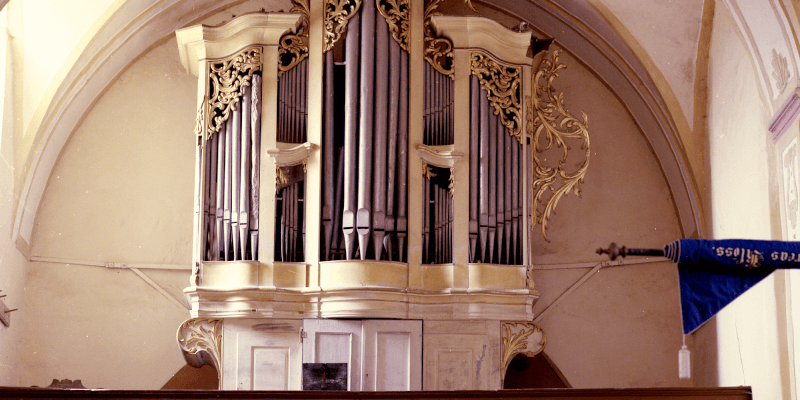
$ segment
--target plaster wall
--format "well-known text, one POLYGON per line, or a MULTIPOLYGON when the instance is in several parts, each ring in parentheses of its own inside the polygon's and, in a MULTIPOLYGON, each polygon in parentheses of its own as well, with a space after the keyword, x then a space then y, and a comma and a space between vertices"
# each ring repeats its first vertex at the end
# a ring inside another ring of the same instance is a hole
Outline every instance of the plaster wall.
MULTIPOLYGON (((708 135, 710 154, 710 184, 713 238, 771 239, 769 148, 771 138, 766 128, 769 117, 759 92, 757 77, 745 46, 736 32, 732 18, 727 9, 717 3, 709 55, 708 135)), ((719 384, 723 386, 749 385, 753 387, 754 398, 773 399, 789 396, 787 382, 782 379, 776 301, 776 283, 774 273, 726 307, 717 315, 716 323, 718 354, 719 384)))
POLYGON ((18 14, 23 53, 19 54, 25 74, 21 76, 23 89, 21 109, 22 121, 22 132, 26 133, 34 113, 48 90, 53 81, 68 59, 77 55, 72 53, 85 41, 84 36, 104 22, 100 17, 113 3, 121 1, 109 0, 12 0, 12 7, 18 8, 18 14), (53 27, 58 27, 58 33, 53 35, 53 27))
POLYGON ((0 283, 1 295, 7 295, 1 299, 9 309, 19 309, 10 314, 12 322, 10 328, 0 324, 0 386, 14 386, 18 384, 18 375, 20 354, 18 344, 21 337, 22 328, 27 322, 26 311, 22 305, 24 290, 25 271, 28 263, 26 259, 17 249, 11 238, 11 231, 13 224, 15 202, 14 191, 14 164, 13 109, 14 105, 11 88, 12 73, 10 51, 5 33, 6 29, 7 10, 3 9, 0 13, 0 61, 0 85, 3 91, 0 101, 0 109, 2 125, 0 136, 0 283))
MULTIPOLYGON (((548 227, 549 242, 545 241, 538 226, 532 231, 534 280, 541 295, 533 310, 547 336, 546 352, 574 388, 615 387, 662 387, 690 385, 690 381, 678 380, 677 353, 681 346, 680 315, 678 304, 677 271, 672 263, 659 262, 603 268, 555 306, 550 307, 558 297, 607 257, 595 254, 594 250, 615 241, 619 245, 660 248, 681 236, 675 207, 664 177, 647 141, 624 107, 604 83, 567 53, 562 53, 561 60, 567 67, 554 82, 556 93, 563 91, 567 109, 577 117, 581 111, 587 112, 591 142, 591 162, 579 198, 571 194, 563 197, 548 227), (576 263, 588 263, 589 267, 576 267, 576 263)), ((579 151, 576 144, 571 151, 579 151)))
POLYGON ((693 131, 704 127, 691 127, 691 123, 694 119, 695 80, 697 51, 702 22, 703 0, 678 1, 668 0, 649 1, 645 2, 633 0, 600 0, 605 5, 629 32, 635 42, 641 45, 665 79, 678 101, 684 117, 693 131))
POLYGON ((98 266, 108 262, 126 263, 134 267, 141 264, 159 264, 179 270, 140 270, 178 302, 185 303, 181 290, 188 285, 191 259, 192 195, 194 188, 194 109, 197 79, 185 72, 179 63, 176 40, 171 39, 147 53, 122 74, 90 111, 67 145, 53 173, 42 203, 32 242, 32 258, 77 260, 73 262, 33 262, 27 274, 25 305, 34 324, 23 326, 25 340, 19 355, 20 386, 47 385, 52 378, 81 379, 86 387, 122 389, 158 389, 185 364, 175 341, 175 330, 188 316, 188 309, 179 306, 157 291, 131 270, 116 270, 98 266))

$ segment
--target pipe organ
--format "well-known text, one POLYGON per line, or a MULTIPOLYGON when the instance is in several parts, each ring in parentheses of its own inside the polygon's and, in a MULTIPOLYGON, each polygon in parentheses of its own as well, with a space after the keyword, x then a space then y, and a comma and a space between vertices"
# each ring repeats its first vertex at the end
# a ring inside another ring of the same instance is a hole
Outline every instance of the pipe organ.
MULTIPOLYGON (((190 287, 183 290, 191 306, 191 319, 180 327, 177 338, 190 365, 212 363, 218 368, 224 389, 299 389, 300 362, 348 362, 351 390, 421 390, 423 368, 460 368, 474 364, 489 345, 490 357, 467 389, 497 389, 513 351, 500 352, 501 323, 506 325, 503 344, 528 340, 531 349, 544 347, 544 333, 533 323, 532 306, 538 298, 529 271, 530 228, 550 217, 530 201, 542 197, 535 187, 551 189, 552 180, 539 179, 544 168, 538 138, 556 131, 542 128, 543 115, 550 124, 557 120, 533 81, 542 55, 531 54, 532 32, 510 30, 486 18, 438 15, 439 0, 334 0, 314 1, 294 0, 291 13, 249 13, 218 26, 194 26, 177 31, 181 62, 198 78, 197 158, 194 233, 194 269, 190 287), (386 377, 376 353, 408 361, 403 378, 386 377), (451 335, 459 331, 472 332, 460 351, 452 347, 463 341, 451 335), (323 343, 346 352, 318 353, 323 343), (451 355, 440 360, 431 349, 439 348, 451 355), (317 332, 313 338, 300 340, 302 330, 317 332), (523 102, 532 96, 544 102, 523 102)), ((425 378, 425 389, 453 389, 448 382, 425 378)), ((553 80, 555 58, 546 77, 553 80)))

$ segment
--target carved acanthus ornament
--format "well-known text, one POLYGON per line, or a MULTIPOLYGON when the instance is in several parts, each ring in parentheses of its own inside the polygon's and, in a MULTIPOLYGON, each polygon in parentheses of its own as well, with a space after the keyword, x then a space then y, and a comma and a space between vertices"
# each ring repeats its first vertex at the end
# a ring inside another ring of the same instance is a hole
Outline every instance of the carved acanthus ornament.
POLYGON ((522 68, 502 64, 485 53, 473 50, 470 54, 471 66, 471 73, 479 77, 480 82, 494 110, 494 114, 500 116, 503 125, 507 128, 510 135, 514 137, 521 143, 522 121, 521 93, 522 89, 522 68))
POLYGON ((423 159, 422 164, 422 169, 423 175, 429 182, 431 178, 438 176, 437 175, 434 171, 433 173, 433 168, 426 162, 423 159))
POLYGON ((524 354, 528 357, 532 357, 542 352, 546 344, 546 337, 544 331, 536 324, 532 322, 511 322, 501 321, 501 328, 502 340, 501 347, 501 365, 502 367, 501 376, 505 377, 507 369, 510 363, 517 354, 524 354))
POLYGON ((772 59, 773 72, 772 74, 776 81, 776 86, 780 94, 785 90, 788 85, 791 74, 789 71, 787 58, 779 53, 773 48, 773 61, 772 59))
POLYGON ((408 35, 410 7, 409 0, 376 0, 378 10, 386 20, 393 37, 404 51, 408 51, 408 35))
POLYGON ((204 128, 204 123, 206 120, 206 111, 207 97, 204 97, 198 107, 196 118, 196 125, 194 130, 195 136, 203 136, 204 128))
POLYGON ((441 15, 439 12, 435 12, 442 0, 430 0, 426 2, 424 22, 424 57, 437 71, 448 76, 454 80, 453 57, 454 57, 453 50, 454 47, 452 41, 444 37, 437 37, 431 21, 431 16, 441 15))
POLYGON ((205 365, 211 365, 215 367, 221 380, 222 370, 221 356, 222 342, 222 320, 214 319, 189 319, 180 326, 177 332, 177 341, 187 363, 193 367, 199 368, 205 365))
POLYGON ((324 52, 328 52, 346 31, 348 22, 358 11, 361 5, 361 0, 325 0, 325 39, 324 52))
POLYGON ((293 68, 304 59, 308 57, 309 50, 308 47, 308 40, 309 18, 310 12, 308 0, 292 0, 293 6, 290 11, 301 15, 300 25, 296 33, 287 34, 280 38, 278 51, 279 57, 279 75, 293 68))
POLYGON ((240 52, 232 57, 225 60, 208 62, 209 72, 209 87, 208 110, 206 118, 206 139, 210 138, 213 134, 218 132, 236 108, 239 100, 243 94, 245 86, 249 86, 254 73, 260 70, 262 62, 262 47, 251 47, 240 52))
POLYGON ((580 185, 584 180, 590 158, 590 143, 588 131, 588 118, 582 110, 582 122, 573 117, 565 107, 563 93, 555 93, 551 83, 559 75, 558 71, 567 65, 557 63, 560 50, 556 50, 550 59, 546 58, 542 61, 540 68, 535 74, 533 84, 536 96, 527 96, 526 100, 529 111, 527 129, 532 142, 531 151, 534 165, 532 190, 534 194, 532 201, 532 225, 541 224, 544 238, 549 241, 546 230, 548 222, 562 196, 571 192, 580 197, 580 185), (572 148, 567 144, 567 140, 580 142, 579 148, 584 152, 581 164, 570 162, 578 168, 571 172, 567 170, 567 160, 572 148), (561 149, 561 156, 556 165, 545 163, 546 159, 541 155, 552 148, 554 144, 561 149))

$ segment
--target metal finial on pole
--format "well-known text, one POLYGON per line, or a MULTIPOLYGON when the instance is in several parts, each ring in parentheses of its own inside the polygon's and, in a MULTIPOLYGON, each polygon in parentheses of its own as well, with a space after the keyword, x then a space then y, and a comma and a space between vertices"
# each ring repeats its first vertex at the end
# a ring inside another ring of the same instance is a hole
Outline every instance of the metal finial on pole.
POLYGON ((620 256, 624 258, 629 255, 632 256, 642 256, 665 257, 665 253, 663 249, 654 249, 632 248, 627 248, 626 246, 618 247, 616 243, 612 242, 607 249, 599 248, 596 250, 597 254, 608 254, 611 261, 615 260, 620 256))

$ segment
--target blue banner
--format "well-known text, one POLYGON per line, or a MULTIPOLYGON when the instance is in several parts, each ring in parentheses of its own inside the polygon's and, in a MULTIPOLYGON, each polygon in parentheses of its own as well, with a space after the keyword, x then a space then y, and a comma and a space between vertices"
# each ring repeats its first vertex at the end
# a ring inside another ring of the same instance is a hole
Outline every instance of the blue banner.
POLYGON ((779 268, 800 268, 800 242, 789 242, 754 240, 705 240, 683 239, 665 246, 665 255, 678 264, 684 334, 690 333, 745 291, 779 268))

